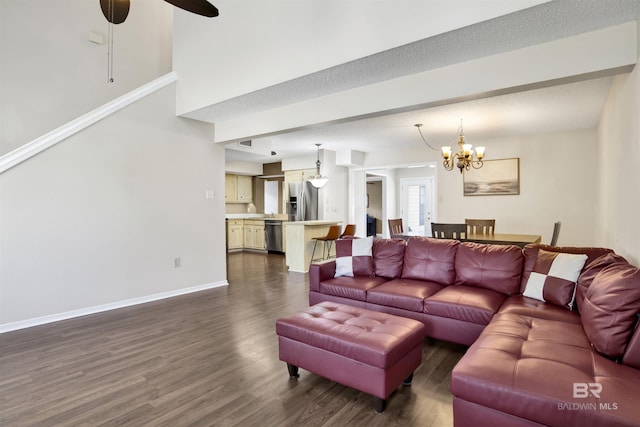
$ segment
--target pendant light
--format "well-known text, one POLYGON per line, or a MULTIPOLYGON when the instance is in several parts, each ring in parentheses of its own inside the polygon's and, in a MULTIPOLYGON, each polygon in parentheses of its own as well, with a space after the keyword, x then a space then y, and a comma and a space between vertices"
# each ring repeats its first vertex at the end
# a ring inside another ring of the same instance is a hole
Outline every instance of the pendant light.
POLYGON ((320 144, 315 144, 317 147, 317 152, 316 171, 316 175, 309 178, 308 181, 316 188, 321 188, 325 186, 328 181, 328 177, 320 175, 320 169, 321 163, 319 158, 319 154, 320 144))

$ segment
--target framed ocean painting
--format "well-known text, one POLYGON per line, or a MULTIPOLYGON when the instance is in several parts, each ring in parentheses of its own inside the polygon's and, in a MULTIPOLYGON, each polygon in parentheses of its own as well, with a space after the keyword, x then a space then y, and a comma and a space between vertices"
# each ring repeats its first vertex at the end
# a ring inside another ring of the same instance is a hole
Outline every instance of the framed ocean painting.
POLYGON ((519 195, 520 193, 519 158, 508 158, 510 159, 485 160, 483 166, 479 169, 472 169, 463 173, 464 196, 501 195, 519 195))

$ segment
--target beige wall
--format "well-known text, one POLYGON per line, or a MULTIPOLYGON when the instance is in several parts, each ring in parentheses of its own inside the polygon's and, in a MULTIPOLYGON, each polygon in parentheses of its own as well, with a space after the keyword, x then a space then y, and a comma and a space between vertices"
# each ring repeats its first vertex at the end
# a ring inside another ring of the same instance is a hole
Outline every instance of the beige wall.
POLYGON ((438 220, 442 222, 464 222, 464 218, 496 218, 496 232, 530 234, 541 234, 543 242, 550 242, 554 222, 561 221, 562 225, 559 240, 559 245, 592 246, 595 242, 596 212, 599 201, 597 195, 597 163, 596 158, 597 134, 595 130, 578 130, 574 131, 522 136, 489 140, 473 140, 474 145, 483 145, 487 147, 487 159, 520 157, 520 195, 484 196, 463 196, 463 179, 458 171, 448 172, 438 165, 438 220), (579 153, 579 162, 569 161, 579 153))
POLYGON ((224 149, 212 142, 213 126, 175 117, 175 85, 171 85, 137 102, 0 175, 0 326, 54 316, 192 288, 226 283, 224 212, 224 149), (207 190, 214 191, 214 200, 204 198, 207 190), (181 268, 174 268, 175 257, 181 257, 181 268))
POLYGON ((603 112, 598 129, 597 163, 599 203, 594 227, 597 231, 597 244, 613 248, 636 266, 640 266, 640 226, 637 221, 640 216, 640 169, 637 164, 640 154, 640 71, 637 66, 631 74, 616 77, 603 112))
POLYGON ((383 233, 382 224, 382 215, 383 217, 382 208, 383 201, 382 196, 382 181, 375 181, 373 182, 367 182, 366 188, 367 190, 369 206, 367 208, 367 213, 370 217, 374 217, 376 220, 376 233, 383 233))

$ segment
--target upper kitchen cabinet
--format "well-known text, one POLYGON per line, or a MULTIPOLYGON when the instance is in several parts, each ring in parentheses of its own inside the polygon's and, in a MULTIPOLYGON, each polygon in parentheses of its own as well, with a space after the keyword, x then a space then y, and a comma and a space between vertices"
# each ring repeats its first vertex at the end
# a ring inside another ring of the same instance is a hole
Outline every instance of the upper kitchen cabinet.
POLYGON ((239 202, 247 203, 251 203, 253 200, 253 181, 251 176, 241 176, 237 176, 238 180, 237 191, 237 197, 239 202))
POLYGON ((290 183, 299 182, 303 182, 312 176, 316 175, 316 169, 302 169, 300 170, 290 170, 284 172, 285 178, 285 182, 290 183))
POLYGON ((253 182, 251 176, 225 174, 225 202, 230 203, 253 203, 253 182))

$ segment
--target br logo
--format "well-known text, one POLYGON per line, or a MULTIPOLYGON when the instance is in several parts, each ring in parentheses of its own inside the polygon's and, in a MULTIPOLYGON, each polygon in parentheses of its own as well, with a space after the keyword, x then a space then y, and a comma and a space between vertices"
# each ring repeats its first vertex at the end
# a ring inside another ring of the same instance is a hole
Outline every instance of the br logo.
POLYGON ((573 383, 573 398, 586 398, 591 395, 596 398, 600 398, 600 393, 602 392, 603 386, 598 383, 573 383))

